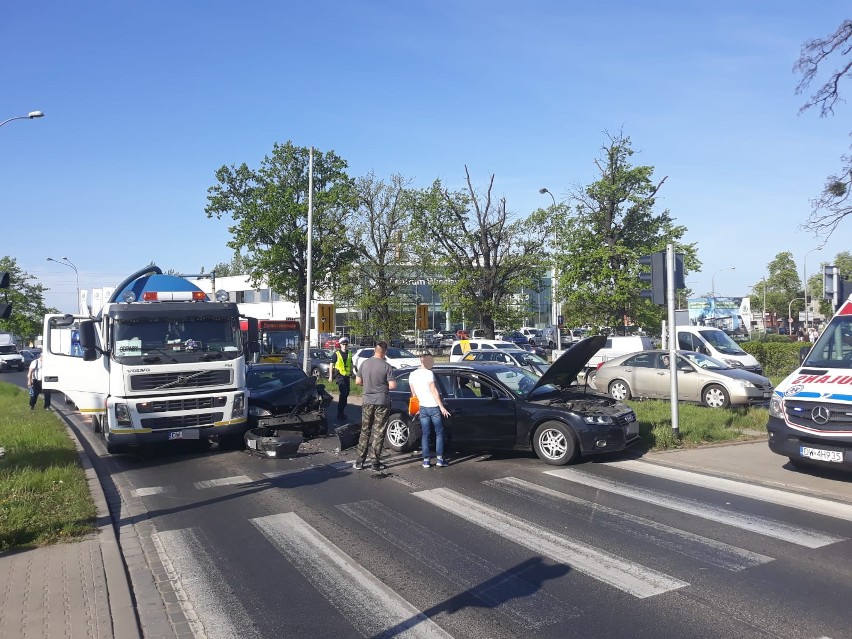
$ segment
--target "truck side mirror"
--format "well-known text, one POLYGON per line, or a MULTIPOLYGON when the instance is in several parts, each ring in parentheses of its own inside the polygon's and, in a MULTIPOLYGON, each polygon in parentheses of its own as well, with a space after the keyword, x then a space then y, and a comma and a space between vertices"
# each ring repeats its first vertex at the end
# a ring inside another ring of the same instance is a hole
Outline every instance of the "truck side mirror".
POLYGON ((93 321, 84 321, 80 323, 79 334, 80 345, 83 350, 83 357, 84 361, 95 361, 99 356, 99 351, 96 334, 93 321))

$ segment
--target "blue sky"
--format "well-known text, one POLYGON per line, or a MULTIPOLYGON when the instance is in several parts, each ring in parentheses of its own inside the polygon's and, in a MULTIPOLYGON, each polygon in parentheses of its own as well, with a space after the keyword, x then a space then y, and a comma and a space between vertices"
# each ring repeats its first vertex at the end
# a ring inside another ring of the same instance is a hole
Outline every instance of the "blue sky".
MULTIPOLYGON (((348 161, 351 175, 400 173, 424 187, 440 176, 451 187, 462 187, 465 163, 481 186, 494 172, 496 189, 518 215, 551 203, 538 189, 547 186, 558 198, 596 178, 594 163, 608 132, 624 131, 633 141, 635 163, 654 166, 656 180, 668 176, 657 203, 688 229, 686 240, 697 243, 704 271, 686 276, 695 294, 710 292, 714 272, 717 295, 745 295, 779 251, 792 251, 801 274, 805 253, 823 242, 798 230, 826 176, 840 168, 839 157, 849 149, 849 105, 840 104, 833 119, 797 113, 804 97, 793 94, 798 77, 791 70, 805 40, 831 34, 848 14, 848 2, 739 1, 697 2, 615 0, 607 3, 540 1, 401 2, 397 1, 93 2, 46 2, 6 6, 0 26, 0 48, 4 62, 0 77, 0 121, 38 109, 45 118, 11 122, 0 129, 0 255, 11 255, 50 289, 45 300, 65 312, 74 309, 74 271, 45 260, 67 256, 78 268, 81 288, 113 285, 150 261, 188 274, 229 259, 227 223, 205 218, 206 194, 220 165, 246 162, 255 168, 277 141, 332 150, 348 161)), ((845 222, 821 251, 808 256, 808 273, 849 245, 851 221, 845 222)))

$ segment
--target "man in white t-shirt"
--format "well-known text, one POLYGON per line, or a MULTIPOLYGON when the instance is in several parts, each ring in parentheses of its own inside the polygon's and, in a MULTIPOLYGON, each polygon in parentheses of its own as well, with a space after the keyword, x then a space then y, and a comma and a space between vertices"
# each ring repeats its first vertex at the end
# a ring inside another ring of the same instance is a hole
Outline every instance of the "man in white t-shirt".
POLYGON ((430 352, 426 351, 420 355, 421 367, 411 373, 409 377, 409 383, 412 395, 419 400, 419 412, 422 434, 423 468, 430 468, 430 441, 431 429, 434 428, 436 436, 436 466, 443 467, 448 465, 444 458, 444 438, 442 417, 449 417, 450 413, 444 406, 435 383, 435 378, 431 369, 434 363, 434 358, 430 352))
POLYGON ((34 359, 31 363, 28 371, 27 382, 30 394, 29 401, 29 406, 30 410, 34 410, 38 395, 43 392, 44 400, 44 410, 50 409, 51 399, 51 394, 49 390, 42 390, 43 371, 42 362, 42 354, 40 353, 38 358, 34 359))

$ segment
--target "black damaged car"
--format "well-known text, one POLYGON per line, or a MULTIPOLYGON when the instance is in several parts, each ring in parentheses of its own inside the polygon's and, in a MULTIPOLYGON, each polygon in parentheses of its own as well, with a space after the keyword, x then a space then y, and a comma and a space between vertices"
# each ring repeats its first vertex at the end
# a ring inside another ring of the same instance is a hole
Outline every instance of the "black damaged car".
MULTIPOLYGON (((629 406, 576 383, 577 375, 606 341, 606 336, 593 336, 579 342, 566 351, 542 376, 517 367, 487 362, 461 362, 434 365, 433 371, 444 405, 452 414, 445 422, 445 435, 451 448, 480 451, 509 450, 532 450, 547 464, 564 465, 582 456, 622 450, 639 440, 639 429, 635 414, 629 406)), ((409 393, 408 376, 414 369, 403 369, 396 373, 397 389, 391 392, 391 414, 386 436, 386 445, 397 452, 407 452, 420 447, 421 431, 419 418, 412 418, 407 412, 409 393)))
POLYGON ((327 435, 328 430, 326 410, 332 398, 323 385, 316 384, 316 378, 309 376, 297 365, 282 363, 257 363, 248 365, 246 372, 247 386, 249 390, 248 403, 248 420, 251 428, 300 431, 307 438, 327 435))

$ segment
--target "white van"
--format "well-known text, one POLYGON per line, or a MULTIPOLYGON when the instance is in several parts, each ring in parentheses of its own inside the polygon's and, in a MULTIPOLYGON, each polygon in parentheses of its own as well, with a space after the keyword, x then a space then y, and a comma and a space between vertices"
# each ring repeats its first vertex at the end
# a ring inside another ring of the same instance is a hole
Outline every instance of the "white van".
POLYGON ((740 368, 763 375, 762 367, 755 357, 747 353, 732 339, 723 331, 717 328, 702 326, 676 326, 678 349, 700 352, 715 358, 735 368, 740 368))
POLYGON ((452 362, 460 361, 465 354, 471 350, 504 349, 508 349, 517 350, 517 345, 513 343, 499 340, 481 339, 471 339, 467 340, 460 340, 454 341, 451 347, 449 361, 452 362))

